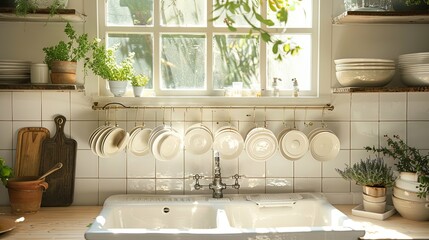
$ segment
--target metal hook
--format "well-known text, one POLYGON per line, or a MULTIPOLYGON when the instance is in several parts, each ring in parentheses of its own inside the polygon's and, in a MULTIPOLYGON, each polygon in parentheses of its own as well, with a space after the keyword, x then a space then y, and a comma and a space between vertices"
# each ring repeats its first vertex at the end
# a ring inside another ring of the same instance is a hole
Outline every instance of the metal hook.
POLYGON ((253 120, 255 127, 257 127, 256 118, 256 108, 254 105, 253 112, 253 120))
POLYGON ((294 129, 296 129, 296 108, 294 108, 294 129))
POLYGON ((267 124, 267 110, 265 106, 264 109, 264 126, 266 129, 268 125, 267 124))

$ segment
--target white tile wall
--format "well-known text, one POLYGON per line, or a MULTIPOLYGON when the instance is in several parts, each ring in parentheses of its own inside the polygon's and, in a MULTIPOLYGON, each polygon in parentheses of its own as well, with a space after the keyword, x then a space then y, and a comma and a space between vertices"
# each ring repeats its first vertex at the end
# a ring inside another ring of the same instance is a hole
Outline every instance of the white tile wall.
MULTIPOLYGON (((341 150, 336 159, 324 162, 317 161, 309 154, 297 161, 285 160, 279 152, 265 162, 254 162, 243 152, 238 159, 220 161, 224 178, 238 173, 246 177, 240 179, 241 189, 237 191, 229 189, 225 193, 302 192, 307 191, 324 192, 330 201, 342 203, 352 203, 356 200, 353 193, 361 192, 360 187, 340 178, 335 168, 344 168, 346 164, 352 164, 373 154, 363 150, 363 146, 386 145, 384 135, 399 135, 411 145, 423 150, 429 151, 429 108, 427 103, 429 98, 427 93, 361 93, 359 94, 336 94, 331 97, 335 111, 326 111, 323 115, 321 110, 296 111, 276 109, 259 110, 247 109, 237 111, 229 109, 202 110, 197 108, 154 110, 124 110, 110 111, 108 119, 129 131, 137 124, 144 122, 147 127, 153 128, 163 122, 170 123, 182 134, 190 126, 203 118, 204 124, 214 131, 225 124, 231 119, 231 124, 238 128, 243 137, 257 124, 262 126, 267 119, 267 127, 277 134, 286 127, 296 127, 305 132, 320 126, 322 120, 336 133, 341 142, 341 150), (305 128, 304 123, 312 122, 313 126, 305 128), (255 122, 253 116, 256 112, 255 122)), ((0 106, 4 112, 0 117, 0 155, 6 159, 8 164, 13 165, 15 154, 17 132, 21 127, 44 126, 50 130, 52 137, 55 132, 53 117, 59 113, 67 117, 65 133, 78 141, 74 205, 93 205, 102 204, 107 197, 113 194, 138 193, 165 194, 210 194, 210 190, 193 191, 194 180, 189 176, 199 173, 207 177, 200 182, 207 185, 211 180, 213 168, 212 152, 202 156, 194 155, 185 150, 175 159, 168 161, 157 160, 150 154, 140 157, 125 151, 110 158, 99 158, 92 153, 88 144, 88 138, 92 131, 105 122, 106 111, 93 111, 91 99, 82 93, 56 92, 34 92, 0 92, 0 106)), ((5 188, 0 188, 0 204, 8 204, 7 194, 5 188)), ((394 166, 394 159, 386 159, 389 165, 394 166)), ((225 178, 225 183, 232 184, 232 178, 225 178)))

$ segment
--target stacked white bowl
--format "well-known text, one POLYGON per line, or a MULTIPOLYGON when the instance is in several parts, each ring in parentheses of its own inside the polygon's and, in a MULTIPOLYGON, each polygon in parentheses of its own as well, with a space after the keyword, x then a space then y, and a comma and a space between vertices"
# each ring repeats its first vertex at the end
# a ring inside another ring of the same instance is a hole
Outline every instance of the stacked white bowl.
POLYGON ((400 69, 402 82, 408 86, 429 86, 429 52, 421 52, 419 53, 413 53, 400 55, 398 58, 398 65, 400 69))
POLYGON ((278 146, 277 138, 274 133, 270 130, 264 127, 256 127, 250 130, 246 136, 245 143, 245 149, 248 155, 252 160, 257 161, 266 161, 272 157, 276 153, 278 146))
POLYGON ((340 84, 344 87, 381 87, 387 85, 392 79, 395 73, 395 64, 393 60, 386 59, 364 58, 346 58, 344 59, 340 59, 334 60, 336 67, 336 77, 340 84))
POLYGON ((219 152, 221 159, 229 160, 238 158, 244 149, 244 140, 243 138, 236 128, 230 125, 221 127, 217 130, 214 136, 213 150, 219 152))
POLYGON ((418 189, 419 184, 417 180, 417 176, 415 173, 401 172, 399 178, 395 181, 395 185, 393 189, 393 194, 392 198, 395 209, 401 214, 401 216, 407 219, 418 221, 424 221, 429 220, 429 200, 426 198, 420 198, 418 195, 419 187, 418 189))

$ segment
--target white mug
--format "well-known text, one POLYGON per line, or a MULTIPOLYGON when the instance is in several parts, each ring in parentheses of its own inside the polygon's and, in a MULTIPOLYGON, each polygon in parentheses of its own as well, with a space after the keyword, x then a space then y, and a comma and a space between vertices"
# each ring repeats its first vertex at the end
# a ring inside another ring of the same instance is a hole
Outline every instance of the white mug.
POLYGON ((42 83, 49 83, 48 67, 47 64, 39 63, 32 63, 31 66, 31 83, 41 84, 42 83))

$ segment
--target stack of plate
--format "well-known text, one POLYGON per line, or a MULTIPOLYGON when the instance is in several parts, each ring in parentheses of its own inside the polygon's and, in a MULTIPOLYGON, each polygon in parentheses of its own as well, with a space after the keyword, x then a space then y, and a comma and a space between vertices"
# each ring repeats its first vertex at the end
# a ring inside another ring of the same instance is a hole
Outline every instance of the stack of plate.
POLYGON ((208 127, 200 123, 191 126, 186 130, 184 143, 185 141, 185 149, 190 152, 194 154, 199 155, 203 154, 211 150, 213 142, 213 137, 212 133, 208 127))
POLYGON ((0 60, 0 84, 12 84, 25 83, 29 83, 31 78, 30 74, 31 68, 31 62, 26 61, 12 60, 0 60))
POLYGON ((162 125, 153 129, 150 135, 148 142, 149 144, 149 148, 156 159, 163 161, 171 160, 175 158, 180 152, 183 146, 183 142, 182 138, 178 132, 170 126, 166 125, 162 125))
POLYGON ((236 128, 231 126, 225 126, 218 129, 215 134, 214 138, 213 149, 218 152, 219 152, 221 159, 229 160, 238 158, 242 152, 244 148, 244 142, 243 138, 236 128))
POLYGON ((398 56, 398 64, 400 69, 402 82, 408 86, 429 86, 429 52, 423 52, 417 53, 405 54, 398 56))
POLYGON ((129 137, 129 133, 123 129, 116 126, 109 125, 105 125, 99 127, 92 132, 89 139, 89 144, 93 153, 101 157, 107 158, 112 156, 118 153, 124 149, 127 145, 129 137))
POLYGON ((280 152, 283 156, 285 158, 289 160, 297 160, 303 157, 308 151, 309 145, 309 141, 306 135, 302 132, 296 129, 284 129, 279 136, 279 140, 280 152))
POLYGON ((308 137, 310 141, 310 151, 314 159, 321 161, 325 161, 332 160, 336 158, 339 152, 340 148, 340 142, 337 136, 330 130, 326 128, 316 128, 309 133, 308 137))
POLYGON ((142 124, 141 126, 137 126, 133 128, 130 132, 130 136, 127 147, 134 155, 139 156, 143 156, 149 153, 149 138, 152 131, 152 129, 144 127, 142 124))
POLYGON ((263 127, 256 127, 248 132, 245 141, 245 148, 248 155, 252 160, 259 161, 265 161, 271 158, 275 153, 277 149, 278 145, 276 137, 272 131, 263 127))
POLYGON ((349 58, 345 59, 340 59, 334 60, 336 67, 336 77, 340 84, 344 87, 380 87, 384 86, 389 83, 392 79, 395 73, 395 64, 393 60, 384 59, 362 58, 349 58))

